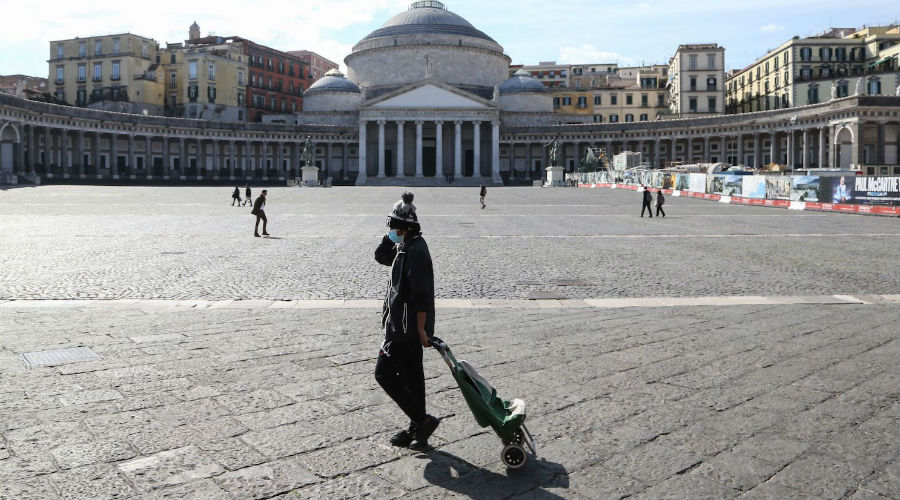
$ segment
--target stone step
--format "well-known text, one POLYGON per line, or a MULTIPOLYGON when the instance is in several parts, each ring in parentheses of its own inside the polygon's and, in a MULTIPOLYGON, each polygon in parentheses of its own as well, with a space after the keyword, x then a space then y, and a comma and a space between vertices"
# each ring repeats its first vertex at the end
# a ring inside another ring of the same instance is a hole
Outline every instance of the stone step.
POLYGON ((393 177, 379 178, 369 176, 364 185, 369 186, 395 186, 418 187, 476 187, 482 184, 489 186, 495 185, 493 181, 490 177, 472 177, 456 178, 453 183, 448 183, 446 179, 437 177, 420 177, 422 178, 411 177, 397 178, 393 177))

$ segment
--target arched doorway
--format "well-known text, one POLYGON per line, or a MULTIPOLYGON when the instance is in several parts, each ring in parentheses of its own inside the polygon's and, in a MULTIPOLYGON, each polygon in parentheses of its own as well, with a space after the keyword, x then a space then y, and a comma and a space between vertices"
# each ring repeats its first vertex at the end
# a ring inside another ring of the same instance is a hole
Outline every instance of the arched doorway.
POLYGON ((7 123, 0 126, 0 184, 14 182, 15 163, 17 156, 17 148, 21 147, 21 143, 19 131, 11 124, 7 123))
POLYGON ((852 152, 854 139, 852 131, 846 127, 842 127, 836 131, 834 140, 835 150, 835 158, 837 162, 836 167, 843 170, 847 170, 850 169, 853 157, 852 152))

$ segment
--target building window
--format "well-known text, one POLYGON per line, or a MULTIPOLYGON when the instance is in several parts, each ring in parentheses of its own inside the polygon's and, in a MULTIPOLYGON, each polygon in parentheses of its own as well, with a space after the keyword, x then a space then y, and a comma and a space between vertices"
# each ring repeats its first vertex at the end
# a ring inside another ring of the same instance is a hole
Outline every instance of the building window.
POLYGON ((192 85, 188 86, 188 98, 190 102, 196 102, 198 97, 198 86, 196 85, 192 85))
POLYGON ((696 91, 697 89, 697 81, 696 77, 691 77, 689 81, 690 87, 688 88, 692 91, 696 91))
POLYGON ((708 77, 707 80, 707 91, 713 91, 717 90, 717 79, 714 77, 708 77))
POLYGON ((77 68, 77 81, 80 82, 85 82, 86 80, 86 65, 84 64, 79 64, 77 68))
POLYGON ((289 93, 293 94, 294 92, 294 87, 293 82, 289 82, 289 93))
POLYGON ((251 73, 250 76, 250 87, 255 86, 255 80, 256 82, 255 74, 251 73))
POLYGON ((629 123, 634 121, 634 119, 633 114, 626 114, 625 117, 625 122, 629 123))
POLYGON ((208 86, 208 99, 210 103, 214 103, 216 98, 216 90, 215 86, 208 86))
POLYGON ((174 53, 170 55, 170 63, 172 64, 176 64, 176 53, 175 55, 174 53))
POLYGON ((64 58, 64 45, 62 44, 58 44, 57 47, 57 58, 60 59, 64 58))
POLYGON ((237 94, 237 104, 239 107, 243 107, 245 103, 245 95, 242 91, 237 94))
POLYGON ((571 97, 563 97, 563 106, 571 106, 571 97))
POLYGON ((93 70, 93 81, 102 81, 102 63, 94 63, 93 70))
POLYGON ((100 40, 95 40, 94 45, 94 54, 97 55, 101 55, 102 53, 102 41, 100 40))
POLYGON ((707 58, 708 65, 708 69, 715 69, 716 67, 716 56, 714 55, 708 55, 707 58))
POLYGON ((611 94, 610 97, 610 104, 614 106, 617 105, 617 94, 611 94))
POLYGON ((873 77, 868 82, 868 95, 881 95, 881 83, 879 77, 873 77))
POLYGON ((112 61, 112 68, 111 79, 114 80, 119 80, 120 78, 120 61, 112 61))
POLYGON ((597 106, 601 106, 602 104, 602 100, 601 96, 597 95, 599 96, 594 96, 594 105, 597 106))
POLYGON ((56 68, 56 83, 59 84, 63 84, 64 82, 64 66, 60 65, 59 64, 56 68))
POLYGON ((118 38, 113 38, 113 54, 119 54, 120 48, 120 39, 118 38))
POLYGON ((693 97, 692 97, 690 98, 689 99, 689 112, 694 113, 698 112, 697 111, 697 98, 693 97))
POLYGON ((618 120, 618 115, 616 114, 611 114, 609 118, 609 122, 612 123, 616 123, 620 120, 618 120))
POLYGON ((657 97, 657 107, 664 107, 665 98, 664 94, 658 94, 657 97))
POLYGON ((176 88, 177 86, 177 73, 178 72, 174 71, 170 73, 170 88, 176 88))
POLYGON ((830 61, 831 59, 832 53, 832 49, 828 47, 821 47, 819 50, 819 57, 821 61, 830 61))
POLYGON ((780 77, 776 74, 774 78, 774 85, 777 90, 780 87, 779 82, 780 82, 779 78, 780 77))
POLYGON ((642 94, 641 97, 641 107, 648 107, 649 105, 649 96, 646 94, 642 94))
POLYGON ((554 97, 553 100, 553 105, 554 109, 559 109, 560 107, 560 98, 558 97, 554 97))
POLYGON ((847 49, 843 47, 839 47, 834 50, 835 59, 838 61, 846 61, 847 59, 847 49))
POLYGON ((691 70, 696 70, 697 68, 697 55, 689 55, 689 62, 688 69, 691 70))
POLYGON ((170 107, 174 109, 177 105, 177 98, 175 94, 172 94, 170 97, 170 107))
POLYGON ((287 100, 283 99, 281 101, 281 111, 282 113, 286 112, 286 101, 287 100))
POLYGON ((292 112, 295 113, 297 112, 297 103, 296 101, 292 101, 291 104, 292 112))
POLYGON ((239 86, 243 86, 244 84, 244 72, 241 70, 239 70, 238 73, 238 84, 239 86))
POLYGON ((594 115, 593 118, 594 123, 601 123, 603 122, 603 118, 602 115, 594 115))
POLYGON ((587 100, 586 96, 579 96, 578 99, 577 104, 578 108, 583 109, 587 107, 587 100))
POLYGON ((211 80, 215 80, 216 69, 214 63, 209 63, 208 66, 208 79, 211 80))
POLYGON ((142 41, 142 47, 141 49, 142 57, 147 58, 149 57, 149 48, 148 44, 145 40, 143 43, 142 41))
POLYGON ((84 89, 78 89, 76 93, 76 105, 82 106, 86 104, 87 103, 86 94, 86 90, 84 89))
POLYGON ((788 54, 788 50, 783 53, 782 60, 783 58, 783 65, 786 66, 788 65, 789 58, 788 54))
POLYGON ((846 80, 842 80, 837 83, 836 97, 840 98, 849 96, 848 89, 848 83, 846 80))
POLYGON ((273 79, 270 77, 269 76, 267 83, 268 84, 267 87, 268 89, 272 89, 273 87, 273 79))
POLYGON ((716 98, 708 98, 708 110, 711 114, 716 112, 716 98))
POLYGON ((801 61, 806 62, 812 61, 811 60, 812 49, 808 47, 804 47, 800 49, 800 57, 801 61))
POLYGON ((648 121, 648 114, 644 113, 646 114, 641 114, 639 120, 640 118, 640 121, 644 122, 648 121))
POLYGON ((79 42, 78 51, 78 56, 81 57, 86 57, 86 44, 83 40, 82 42, 79 42))
POLYGON ((189 79, 197 79, 198 75, 198 66, 197 61, 190 61, 189 64, 189 79))
POLYGON ((626 94, 626 105, 633 105, 633 95, 631 94, 626 94))

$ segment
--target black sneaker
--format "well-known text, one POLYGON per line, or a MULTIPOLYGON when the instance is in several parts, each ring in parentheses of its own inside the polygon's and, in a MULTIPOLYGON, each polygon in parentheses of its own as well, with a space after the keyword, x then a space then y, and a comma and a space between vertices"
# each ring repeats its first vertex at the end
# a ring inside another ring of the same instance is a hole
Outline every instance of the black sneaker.
POLYGON ((429 414, 421 424, 417 426, 415 433, 415 439, 420 446, 426 445, 429 437, 431 436, 440 424, 440 419, 429 414))
POLYGON ((390 439, 390 443, 394 446, 399 447, 408 447, 412 442, 414 438, 416 429, 415 424, 411 422, 408 430, 403 430, 399 432, 390 439))

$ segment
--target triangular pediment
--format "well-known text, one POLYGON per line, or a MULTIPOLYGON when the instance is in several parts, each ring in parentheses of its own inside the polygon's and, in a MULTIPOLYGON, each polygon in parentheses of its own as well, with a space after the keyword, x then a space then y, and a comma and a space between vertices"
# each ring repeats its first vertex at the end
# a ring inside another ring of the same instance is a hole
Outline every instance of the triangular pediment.
POLYGON ((416 85, 404 88, 373 100, 363 106, 373 108, 419 108, 476 109, 492 109, 490 102, 456 88, 431 81, 427 81, 416 85))

